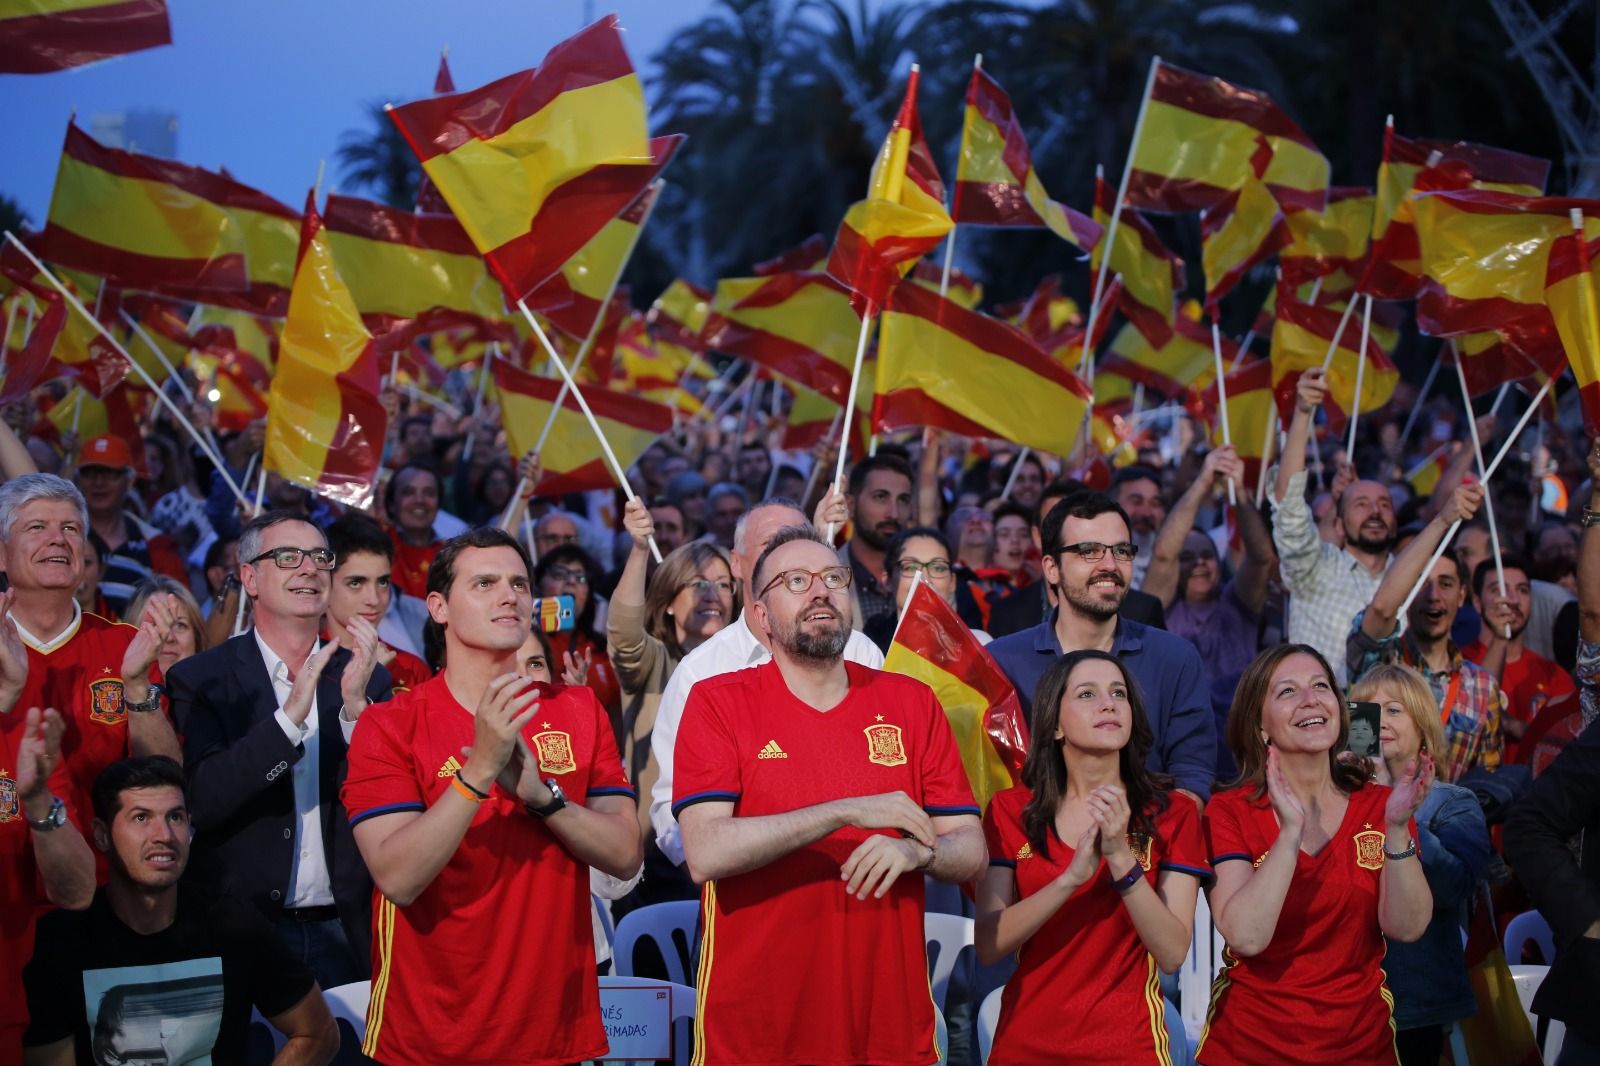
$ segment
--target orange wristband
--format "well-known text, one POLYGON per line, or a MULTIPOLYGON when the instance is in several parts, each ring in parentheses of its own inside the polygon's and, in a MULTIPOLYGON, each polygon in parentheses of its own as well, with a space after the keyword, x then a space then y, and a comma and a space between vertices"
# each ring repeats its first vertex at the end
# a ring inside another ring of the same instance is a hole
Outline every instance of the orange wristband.
POLYGON ((475 804, 481 804, 490 797, 486 794, 479 794, 470 786, 465 783, 458 774, 451 777, 451 787, 460 794, 475 804))

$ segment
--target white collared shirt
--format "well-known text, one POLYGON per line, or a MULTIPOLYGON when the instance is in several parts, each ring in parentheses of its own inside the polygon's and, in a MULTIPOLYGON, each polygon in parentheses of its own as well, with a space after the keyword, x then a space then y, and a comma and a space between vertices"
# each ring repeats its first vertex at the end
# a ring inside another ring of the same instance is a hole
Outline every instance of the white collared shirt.
POLYGON ((71 620, 60 632, 48 638, 41 638, 30 632, 13 612, 9 615, 25 645, 42 654, 49 654, 66 644, 78 631, 82 617, 81 605, 73 598, 71 620))
MULTIPOLYGON (((772 652, 758 641, 746 621, 747 612, 742 612, 735 624, 726 626, 682 659, 674 670, 661 697, 651 737, 651 747, 659 772, 651 793, 650 819, 660 848, 676 865, 684 862, 680 830, 671 810, 673 783, 673 758, 676 738, 690 689, 701 680, 766 663, 772 652)), ((860 631, 852 629, 842 658, 873 669, 881 669, 885 658, 876 645, 860 631)))
MULTIPOLYGON (((297 726, 283 710, 294 684, 287 665, 266 643, 256 629, 251 628, 272 682, 279 709, 274 717, 292 744, 304 747, 302 756, 292 767, 292 782, 298 823, 289 896, 285 901, 285 909, 333 905, 334 901, 321 826, 319 709, 315 692, 305 723, 297 726)), ((320 639, 312 648, 313 657, 321 644, 320 639)))

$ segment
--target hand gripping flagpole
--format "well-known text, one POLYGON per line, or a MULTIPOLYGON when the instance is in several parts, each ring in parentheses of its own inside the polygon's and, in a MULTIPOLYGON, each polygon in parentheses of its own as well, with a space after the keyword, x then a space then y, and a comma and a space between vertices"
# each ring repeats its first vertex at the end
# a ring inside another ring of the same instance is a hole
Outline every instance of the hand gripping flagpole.
MULTIPOLYGON (((1218 394, 1219 420, 1224 446, 1231 446, 1231 435, 1219 326, 1214 315, 1211 328, 1218 394)), ((1231 506, 1237 507, 1237 492, 1234 479, 1230 477, 1227 481, 1228 498, 1231 506)))

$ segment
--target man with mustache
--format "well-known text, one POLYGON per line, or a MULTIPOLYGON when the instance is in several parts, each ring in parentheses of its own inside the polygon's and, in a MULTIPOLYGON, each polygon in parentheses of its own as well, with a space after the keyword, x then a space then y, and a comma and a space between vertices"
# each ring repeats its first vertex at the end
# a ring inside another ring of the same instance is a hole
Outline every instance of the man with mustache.
POLYGON ((947 719, 928 688, 915 680, 847 663, 849 570, 811 528, 801 525, 779 531, 751 573, 758 592, 750 608, 772 647, 770 662, 702 682, 691 692, 677 739, 673 803, 691 876, 703 886, 698 1061, 921 1064, 937 1061, 934 1009, 928 995, 924 927, 924 874, 955 884, 974 878, 986 863, 978 815, 947 719))
POLYGON ((1084 490, 1059 501, 1045 517, 1041 531, 1041 562, 1046 582, 1056 590, 1057 604, 1039 625, 996 639, 986 648, 1012 682, 1029 715, 1034 691, 1047 668, 1061 655, 1079 649, 1099 649, 1116 655, 1136 678, 1143 696, 1154 738, 1147 765, 1174 778, 1178 786, 1203 800, 1210 794, 1215 771, 1216 741, 1208 682, 1196 648, 1183 638, 1120 616, 1118 612, 1129 591, 1137 548, 1131 540, 1131 523, 1124 510, 1106 495, 1084 490))
POLYGON ((1345 646, 1352 619, 1371 601, 1393 560, 1391 553, 1398 531, 1391 497, 1383 483, 1366 480, 1355 480, 1335 502, 1345 535, 1342 549, 1320 539, 1306 494, 1305 454, 1315 413, 1328 394, 1327 376, 1317 367, 1302 373, 1297 384, 1296 403, 1271 499, 1274 514, 1273 537, 1279 557, 1282 580, 1290 595, 1286 639, 1315 647, 1334 667, 1339 684, 1347 683, 1345 646))
POLYGON ((1520 755, 1518 743, 1545 704, 1577 691, 1570 674, 1557 664, 1524 646, 1524 637, 1529 624, 1533 598, 1528 561, 1517 555, 1503 555, 1501 560, 1506 592, 1500 592, 1500 581, 1492 558, 1481 561, 1472 572, 1472 592, 1482 617, 1478 638, 1460 649, 1464 658, 1481 666, 1496 677, 1508 703, 1501 725, 1505 734, 1505 762, 1517 763, 1520 755))
POLYGON ((914 479, 910 465, 896 455, 881 454, 858 461, 851 469, 847 483, 846 502, 853 531, 852 537, 838 553, 839 561, 853 569, 850 597, 853 629, 864 629, 870 619, 895 613, 894 595, 885 570, 886 554, 893 537, 911 523, 914 479))

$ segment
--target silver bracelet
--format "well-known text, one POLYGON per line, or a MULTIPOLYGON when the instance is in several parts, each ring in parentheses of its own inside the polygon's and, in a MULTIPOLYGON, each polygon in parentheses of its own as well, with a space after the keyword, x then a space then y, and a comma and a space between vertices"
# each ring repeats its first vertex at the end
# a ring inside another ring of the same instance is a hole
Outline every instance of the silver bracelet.
POLYGON ((1415 839, 1409 839, 1407 849, 1397 853, 1389 851, 1386 847, 1381 848, 1385 857, 1390 860, 1403 860, 1417 855, 1417 844, 1415 839))

